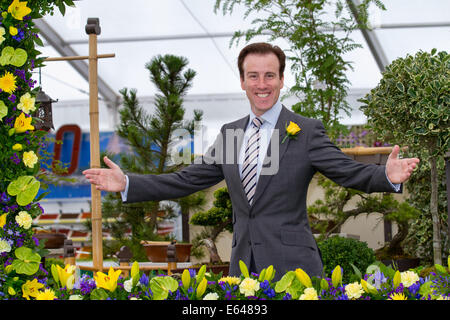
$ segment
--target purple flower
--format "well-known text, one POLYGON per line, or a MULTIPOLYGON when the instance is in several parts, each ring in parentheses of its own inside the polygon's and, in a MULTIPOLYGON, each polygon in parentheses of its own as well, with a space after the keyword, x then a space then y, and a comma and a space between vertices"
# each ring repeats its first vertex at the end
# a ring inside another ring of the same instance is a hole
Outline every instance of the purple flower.
POLYGON ((20 164, 21 161, 20 160, 16 152, 15 154, 14 152, 13 156, 10 157, 11 160, 16 164, 20 164))
POLYGON ((139 280, 140 283, 145 286, 148 286, 149 282, 149 278, 148 277, 144 272, 139 280))
POLYGON ((287 292, 283 298, 283 300, 291 300, 292 298, 292 296, 288 293, 287 292))
POLYGON ((23 30, 22 29, 18 29, 18 32, 16 36, 12 36, 13 39, 19 42, 23 40, 25 36, 25 34, 23 30))
POLYGON ((264 290, 268 289, 270 286, 269 282, 267 281, 269 280, 265 280, 260 284, 260 288, 264 290))
POLYGON ((86 275, 83 275, 79 283, 79 288, 82 294, 85 295, 89 294, 92 290, 96 288, 96 285, 94 280, 90 278, 86 275))

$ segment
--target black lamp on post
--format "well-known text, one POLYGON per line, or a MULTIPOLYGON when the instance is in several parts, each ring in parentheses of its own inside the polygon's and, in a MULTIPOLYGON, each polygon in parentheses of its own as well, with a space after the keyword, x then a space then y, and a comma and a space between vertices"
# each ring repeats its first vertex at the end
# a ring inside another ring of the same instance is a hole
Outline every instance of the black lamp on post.
POLYGON ((49 97, 45 92, 40 89, 36 97, 36 102, 40 104, 34 116, 41 120, 35 124, 35 130, 43 130, 48 131, 54 128, 52 117, 52 103, 57 101, 49 97))
POLYGON ((54 129, 53 121, 52 116, 52 103, 59 100, 54 100, 50 97, 42 90, 41 83, 41 70, 39 67, 39 87, 40 85, 39 91, 36 97, 36 102, 39 106, 34 115, 34 116, 40 120, 34 125, 36 130, 42 130, 49 131, 50 129, 54 129))

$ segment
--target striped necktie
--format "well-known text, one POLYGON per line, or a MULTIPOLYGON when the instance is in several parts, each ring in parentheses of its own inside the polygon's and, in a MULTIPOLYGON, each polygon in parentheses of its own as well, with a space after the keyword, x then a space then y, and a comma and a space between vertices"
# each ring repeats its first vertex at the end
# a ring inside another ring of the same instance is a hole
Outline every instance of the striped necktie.
POLYGON ((255 193, 257 181, 257 167, 259 150, 260 130, 263 120, 257 117, 255 117, 252 122, 251 130, 252 130, 249 138, 247 144, 243 166, 242 173, 242 181, 245 192, 250 205, 252 204, 253 198, 255 193))

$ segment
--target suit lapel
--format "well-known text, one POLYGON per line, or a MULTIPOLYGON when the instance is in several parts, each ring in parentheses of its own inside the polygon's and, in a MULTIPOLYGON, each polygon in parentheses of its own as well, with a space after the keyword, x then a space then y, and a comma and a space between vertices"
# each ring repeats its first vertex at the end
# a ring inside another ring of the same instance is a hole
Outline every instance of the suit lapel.
MULTIPOLYGON (((274 129, 279 131, 279 137, 278 141, 279 145, 279 165, 281 165, 281 160, 288 147, 290 139, 286 139, 283 143, 281 143, 286 134, 285 126, 289 123, 290 120, 289 115, 289 111, 283 106, 276 124, 274 129)), ((269 183, 273 175, 260 175, 258 181, 252 205, 254 205, 259 198, 263 193, 265 189, 269 183)), ((267 152, 270 157, 271 144, 273 140, 272 138, 267 148, 267 152)), ((266 157, 268 156, 266 153, 266 157)))

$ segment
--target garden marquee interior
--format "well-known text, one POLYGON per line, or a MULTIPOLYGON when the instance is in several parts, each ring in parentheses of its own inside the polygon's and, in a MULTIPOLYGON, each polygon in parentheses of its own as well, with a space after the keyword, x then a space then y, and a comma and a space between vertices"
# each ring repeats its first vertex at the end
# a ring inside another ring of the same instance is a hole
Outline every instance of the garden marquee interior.
MULTIPOLYGON (((157 89, 149 80, 149 74, 144 65, 155 55, 173 54, 186 57, 189 62, 188 67, 198 72, 185 98, 186 118, 192 117, 194 108, 204 110, 203 124, 206 128, 203 144, 204 149, 212 142, 222 124, 246 115, 249 103, 240 87, 236 64, 238 52, 246 42, 242 39, 238 44, 229 44, 234 31, 250 29, 254 14, 244 19, 245 7, 236 5, 233 13, 224 15, 220 10, 214 11, 215 1, 193 0, 176 0, 158 1, 134 0, 128 7, 118 0, 101 0, 91 1, 75 1, 75 7, 67 7, 65 17, 56 9, 54 16, 48 16, 36 22, 45 46, 39 49, 45 57, 88 55, 88 38, 84 29, 88 18, 99 17, 101 33, 98 37, 98 54, 115 53, 115 58, 100 59, 98 65, 99 87, 100 133, 113 132, 118 122, 118 109, 121 103, 119 90, 123 88, 135 88, 140 102, 150 113, 154 108, 154 95, 157 89)), ((374 7, 369 10, 371 29, 366 35, 359 31, 353 32, 351 37, 363 47, 346 54, 345 59, 353 62, 354 69, 347 72, 351 83, 347 98, 353 111, 350 116, 342 114, 341 122, 346 125, 358 125, 366 123, 365 115, 359 110, 360 104, 357 100, 378 84, 383 68, 397 58, 422 50, 429 51, 433 48, 448 51, 449 47, 450 23, 448 17, 450 2, 443 0, 395 0, 385 2, 386 12, 374 7)), ((55 133, 62 125, 77 124, 86 136, 89 130, 88 75, 88 64, 86 60, 49 62, 35 76, 46 93, 58 102, 53 103, 53 118, 55 133)), ((82 224, 90 210, 89 186, 84 182, 85 193, 79 194, 66 186, 53 191, 42 204, 48 216, 43 215, 39 224, 47 226, 75 222, 69 235, 77 241, 88 241, 89 233, 82 231, 82 224), (72 220, 64 220, 60 213, 72 213, 72 220)), ((294 78, 289 71, 290 65, 288 60, 285 76, 285 89, 293 86, 294 78)), ((180 239, 180 221, 178 218, 169 229, 180 239)), ((296 102, 295 98, 288 96, 284 102, 288 107, 296 102)), ((83 180, 80 168, 73 174, 79 181, 83 180)), ((122 144, 116 145, 114 151, 124 151, 127 147, 122 144)), ((89 144, 82 144, 81 153, 88 153, 89 144)), ((276 41, 281 48, 287 49, 287 42, 276 41)), ((258 36, 258 40, 265 41, 269 36, 258 36)), ((88 160, 84 154, 86 168, 88 160)))
MULTIPOLYGON (((45 135, 45 131, 35 130, 24 115, 26 107, 21 98, 33 100, 24 93, 20 98, 20 106, 9 109, 24 86, 15 87, 17 80, 5 85, 5 78, 13 76, 6 71, 2 78, 2 94, 10 100, 1 105, 2 118, 17 114, 15 122, 13 117, 5 118, 4 135, 8 150, 23 155, 24 171, 16 154, 10 158, 17 166, 10 165, 23 175, 13 181, 6 173, 2 183, 8 182, 8 190, 2 193, 2 204, 17 196, 17 204, 30 211, 35 217, 22 210, 13 219, 11 214, 17 206, 4 206, 0 221, 2 232, 15 240, 1 238, 1 258, 9 257, 0 270, 0 299, 106 299, 213 299, 229 299, 232 291, 241 299, 261 298, 313 300, 322 299, 405 299, 450 299, 450 292, 444 283, 448 284, 449 268, 435 263, 433 278, 421 278, 415 273, 401 272, 378 264, 366 280, 353 265, 356 282, 345 284, 350 278, 339 265, 328 271, 330 278, 312 279, 301 269, 289 271, 278 281, 274 281, 275 271, 269 266, 258 275, 249 275, 247 267, 240 262, 241 278, 205 275, 205 266, 192 270, 190 261, 185 265, 175 258, 174 245, 165 250, 167 277, 148 277, 144 272, 157 270, 153 263, 130 263, 132 255, 125 246, 113 256, 116 260, 103 263, 102 239, 111 240, 109 230, 102 229, 100 192, 94 192, 81 172, 97 162, 90 157, 99 150, 90 149, 91 141, 97 146, 97 129, 100 150, 115 153, 135 151, 116 133, 120 118, 119 111, 123 105, 121 89, 135 89, 140 103, 149 114, 155 111, 156 86, 152 84, 146 64, 155 56, 170 54, 187 58, 189 67, 197 73, 184 99, 185 119, 193 119, 195 109, 203 110, 201 150, 192 150, 196 154, 203 153, 214 140, 222 125, 247 115, 249 106, 245 92, 241 89, 237 61, 238 53, 246 43, 245 39, 231 43, 233 33, 253 28, 252 20, 266 17, 264 12, 247 14, 243 4, 235 5, 232 14, 215 9, 216 0, 171 0, 161 1, 133 0, 126 2, 118 0, 73 0, 75 7, 65 7, 65 16, 56 7, 53 14, 33 21, 44 45, 36 48, 45 57, 89 56, 93 35, 88 36, 85 29, 88 19, 98 18, 101 31, 96 41, 98 55, 112 54, 113 58, 97 59, 99 128, 92 129, 92 91, 88 59, 49 61, 41 68, 33 70, 33 79, 53 101, 53 129, 49 131, 51 137, 60 137, 64 143, 57 160, 71 164, 69 177, 74 181, 49 186, 49 194, 32 204, 31 194, 38 197, 39 184, 33 176, 40 172, 36 161, 45 162, 33 153, 35 162, 25 157, 21 143, 43 145, 36 139, 31 142, 25 135, 45 135), (64 234, 69 241, 48 253, 40 246, 34 226, 64 234), (60 265, 45 266, 45 258, 66 258, 64 270, 60 265), (31 238, 25 245, 21 234, 12 228, 24 229, 31 238), (74 265, 80 257, 84 270, 83 277, 74 265), (389 281, 378 283, 378 276, 384 272, 389 281), (180 271, 173 278, 171 270, 180 271), (26 246, 39 247, 35 252, 26 246), (93 233, 86 228, 91 222, 93 233), (51 286, 59 290, 45 289, 51 286)), ((360 107, 362 98, 379 83, 387 66, 396 59, 422 51, 450 51, 450 2, 446 0, 384 0, 385 11, 371 5, 369 9, 369 30, 355 30, 350 36, 361 47, 350 51, 342 57, 354 67, 346 72, 350 84, 346 98, 351 110, 350 114, 340 113, 340 123, 349 126, 360 126, 368 122, 360 107)), ((0 62, 4 69, 22 73, 17 68, 23 65, 34 67, 35 51, 10 48, 25 39, 12 24, 28 29, 26 2, 13 1, 2 11, 2 32, 6 34, 6 41, 0 34, 0 42, 8 47, 0 62)), ((157 234, 174 236, 180 242, 186 221, 182 219, 181 209, 175 205, 175 218, 157 223, 157 234)), ((284 76, 283 103, 288 109, 300 99, 286 94, 296 84, 289 59, 284 76)), ((227 237, 218 247, 226 262, 230 260, 231 237, 227 237)), ((372 233, 377 222, 371 220, 359 233, 372 233)), ((274 43, 285 50, 290 50, 288 41, 275 39, 274 43)), ((317 181, 313 181, 314 196, 307 201, 321 197, 317 181)), ((270 34, 256 36, 252 41, 268 41, 270 34)), ((331 5, 323 20, 334 19, 331 5)), ((56 160, 56 143, 48 150, 56 160)), ((165 210, 160 207, 151 209, 156 216, 165 210)), ((348 4, 358 5, 361 0, 342 0, 348 4)), ((360 239, 360 235, 344 234, 344 238, 360 239)), ((46 6, 46 2, 32 4, 30 0, 29 7, 46 6)), ((364 237, 359 243, 370 252, 364 237)), ((30 43, 38 43, 39 39, 31 38, 30 43)), ((350 11, 343 14, 353 19, 350 11)), ((352 229, 339 229, 340 234, 352 229)), ((379 164, 383 156, 377 153, 379 164)), ((210 258, 215 253, 209 248, 210 258)), ((444 257, 446 265, 450 258, 444 257)))

